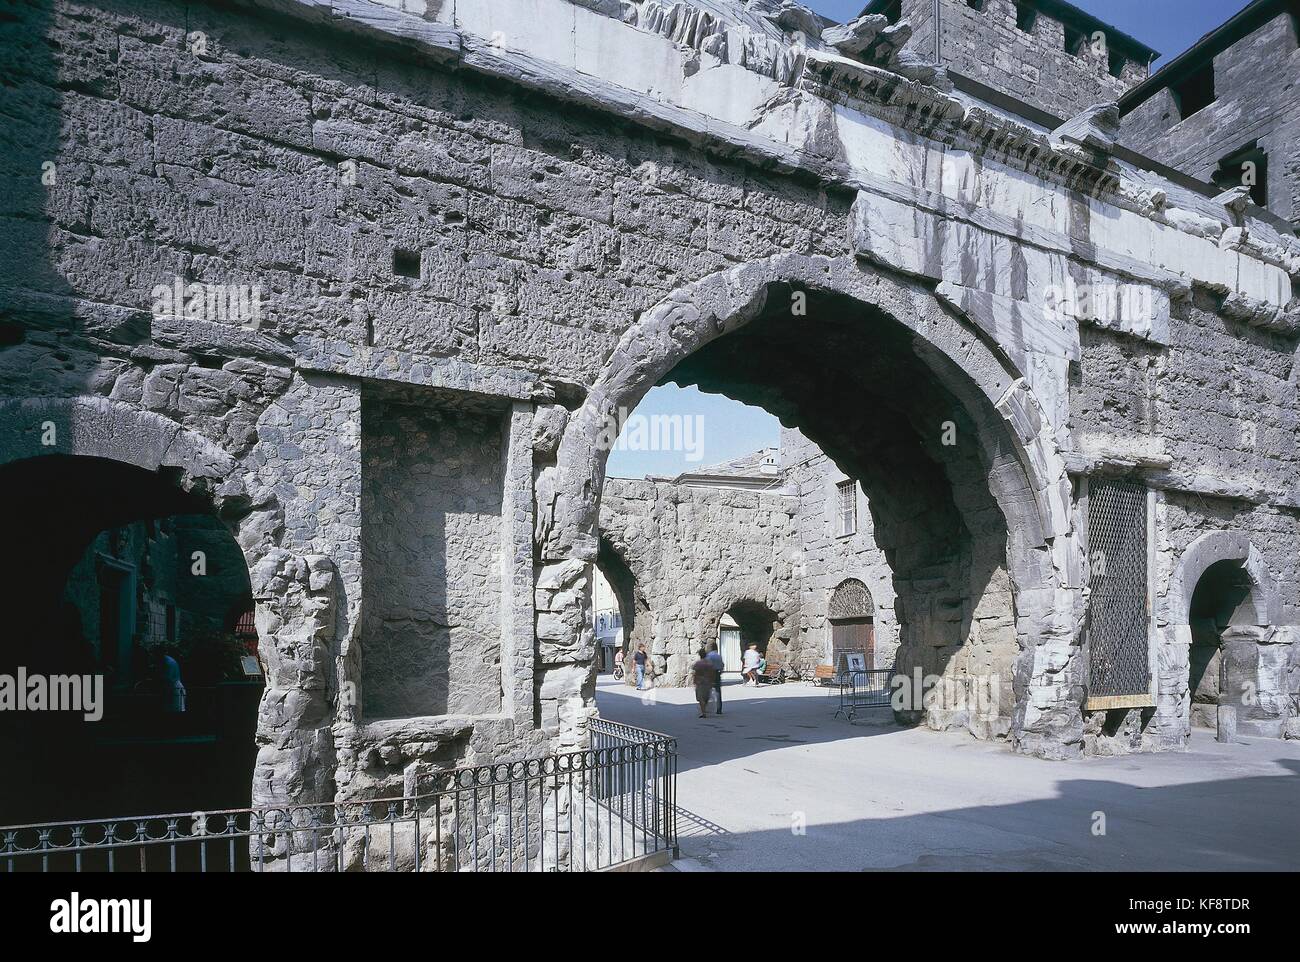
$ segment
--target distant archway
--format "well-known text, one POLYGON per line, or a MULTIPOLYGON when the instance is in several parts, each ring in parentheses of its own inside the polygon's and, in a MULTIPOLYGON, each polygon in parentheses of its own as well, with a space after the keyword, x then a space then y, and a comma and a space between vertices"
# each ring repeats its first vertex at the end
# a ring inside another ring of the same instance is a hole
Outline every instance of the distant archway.
MULTIPOLYGON (((596 566, 610 587, 616 599, 622 632, 621 650, 627 658, 642 642, 649 648, 651 632, 650 608, 631 568, 617 548, 607 538, 602 537, 599 542, 596 566)), ((629 685, 635 683, 631 672, 626 672, 624 678, 629 685)))
POLYGON ((829 663, 838 670, 843 656, 852 652, 864 653, 866 665, 870 668, 883 667, 877 665, 875 639, 875 605, 869 590, 863 582, 854 578, 847 578, 833 590, 828 606, 828 620, 830 624, 829 663))
POLYGON ((724 670, 730 672, 740 672, 743 653, 751 645, 755 645, 760 654, 764 656, 774 668, 779 667, 784 653, 772 644, 775 633, 781 626, 780 616, 766 605, 755 600, 743 600, 732 604, 718 622, 717 640, 724 659, 724 670))

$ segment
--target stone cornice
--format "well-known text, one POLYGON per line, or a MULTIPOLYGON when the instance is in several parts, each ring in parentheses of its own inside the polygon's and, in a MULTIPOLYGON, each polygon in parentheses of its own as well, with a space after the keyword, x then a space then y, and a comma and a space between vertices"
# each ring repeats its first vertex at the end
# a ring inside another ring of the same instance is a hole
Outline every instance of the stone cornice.
MULTIPOLYGON (((1129 181, 1125 168, 1103 153, 1063 141, 978 105, 968 105, 933 86, 913 80, 894 70, 846 58, 813 41, 800 47, 785 89, 871 116, 910 132, 1023 170, 1041 180, 1092 196, 1173 230, 1201 236, 1230 229, 1241 217, 1143 171, 1144 180, 1129 181)), ((484 37, 367 0, 235 0, 243 5, 272 11, 407 47, 446 67, 468 69, 569 102, 616 115, 638 125, 677 136, 716 155, 798 173, 850 189, 880 190, 879 183, 864 177, 841 158, 817 150, 814 143, 793 144, 748 127, 616 84, 610 80, 500 45, 484 37)), ((1300 244, 1276 234, 1272 228, 1254 221, 1233 249, 1286 271, 1300 282, 1300 244)), ((613 17, 614 5, 583 0, 564 0, 589 16, 613 17)), ((781 83, 783 74, 766 70, 768 59, 745 56, 737 66, 781 83)), ((705 58, 709 32, 687 31, 688 49, 705 58)), ((625 29, 653 33, 672 44, 676 32, 625 25, 625 29)), ((684 55, 683 72, 701 69, 684 55)))

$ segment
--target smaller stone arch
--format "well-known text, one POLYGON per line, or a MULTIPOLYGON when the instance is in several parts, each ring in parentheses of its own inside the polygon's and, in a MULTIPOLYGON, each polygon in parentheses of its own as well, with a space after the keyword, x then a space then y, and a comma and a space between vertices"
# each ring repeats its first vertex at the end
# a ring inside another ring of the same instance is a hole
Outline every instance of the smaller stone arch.
MULTIPOLYGON (((738 632, 739 651, 743 652, 751 643, 756 644, 760 652, 774 667, 782 667, 788 656, 786 643, 788 638, 781 637, 784 620, 782 613, 766 601, 749 598, 742 598, 732 603, 714 620, 711 641, 715 640, 722 646, 724 625, 728 619, 734 624, 738 632)), ((735 662, 724 649, 724 658, 735 662)), ((727 670, 738 670, 740 666, 734 665, 727 670)))
POLYGON ((1255 587, 1247 601, 1253 610, 1252 624, 1262 627, 1279 623, 1280 617, 1279 601, 1274 580, 1261 554, 1248 535, 1240 532, 1212 531, 1200 535, 1187 546, 1174 568, 1164 602, 1164 619, 1170 626, 1184 626, 1189 624, 1192 596, 1203 574, 1214 564, 1225 561, 1239 561, 1255 587))
POLYGON ((1230 658, 1226 668, 1231 691, 1247 681, 1259 694, 1257 705, 1233 707, 1233 726, 1252 735, 1277 736, 1287 710, 1275 696, 1278 686, 1260 656, 1260 645, 1269 639, 1280 622, 1280 601, 1275 581, 1259 549, 1244 532, 1212 531, 1200 535, 1186 547, 1174 567, 1162 605, 1160 695, 1152 728, 1154 738, 1169 745, 1185 745, 1196 715, 1201 724, 1223 724, 1214 714, 1221 703, 1215 682, 1217 658, 1230 658), (1198 586, 1212 578, 1219 588, 1236 586, 1245 596, 1239 601, 1228 594, 1228 604, 1233 610, 1230 625, 1221 615, 1219 639, 1206 641, 1203 629, 1198 637, 1194 608, 1198 586))

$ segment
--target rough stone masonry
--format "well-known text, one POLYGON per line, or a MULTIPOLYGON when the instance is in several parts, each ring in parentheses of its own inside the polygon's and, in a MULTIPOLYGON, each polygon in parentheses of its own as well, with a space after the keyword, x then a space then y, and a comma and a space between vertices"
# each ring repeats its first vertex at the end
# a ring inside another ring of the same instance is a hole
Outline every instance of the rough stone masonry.
POLYGON ((1092 108, 1052 132, 953 90, 943 71, 904 49, 911 27, 868 16, 833 30, 794 3, 648 0, 261 0, 231 3, 59 0, 7 8, 0 22, 3 67, 0 463, 52 456, 112 459, 178 478, 234 529, 249 566, 268 685, 260 709, 254 803, 366 798, 399 793, 438 768, 581 746, 595 708, 590 596, 609 420, 663 380, 696 385, 771 409, 863 487, 893 583, 899 667, 1005 681, 999 726, 1017 751, 1062 758, 1119 737, 1143 747, 1181 746, 1189 725, 1189 600, 1212 565, 1235 564, 1250 575, 1248 621, 1258 696, 1243 710, 1263 732, 1294 729, 1300 674, 1300 500, 1297 469, 1300 244, 1235 195, 1214 199, 1113 157, 1114 109, 1092 108), (1124 547, 1108 568, 1089 543, 1090 527, 1124 547), (1098 625, 1124 623, 1141 635, 1122 649, 1098 625), (1139 507, 1106 529, 1098 503, 1139 507))

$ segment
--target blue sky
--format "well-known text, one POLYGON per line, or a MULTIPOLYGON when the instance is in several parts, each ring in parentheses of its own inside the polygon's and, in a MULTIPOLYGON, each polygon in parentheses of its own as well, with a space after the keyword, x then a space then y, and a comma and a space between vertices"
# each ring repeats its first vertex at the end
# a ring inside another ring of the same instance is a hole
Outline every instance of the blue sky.
MULTIPOLYGON (((1206 33, 1247 5, 1248 0, 1071 0, 1076 6, 1161 52, 1166 59, 1181 52, 1206 33)), ((865 5, 865 0, 802 0, 805 4, 820 14, 841 22, 853 19, 865 5)))
MULTIPOLYGON (((635 414, 692 417, 701 430, 698 438, 683 431, 681 437, 700 441, 687 451, 682 443, 677 450, 615 450, 608 461, 609 476, 641 478, 647 474, 672 475, 779 444, 779 422, 767 413, 718 396, 670 385, 653 389, 639 405, 635 414)), ((1155 67, 1183 50, 1245 6, 1249 0, 1075 0, 1075 5, 1163 53, 1155 67)), ((857 16, 866 0, 803 0, 808 6, 823 15, 842 22, 857 16)))

